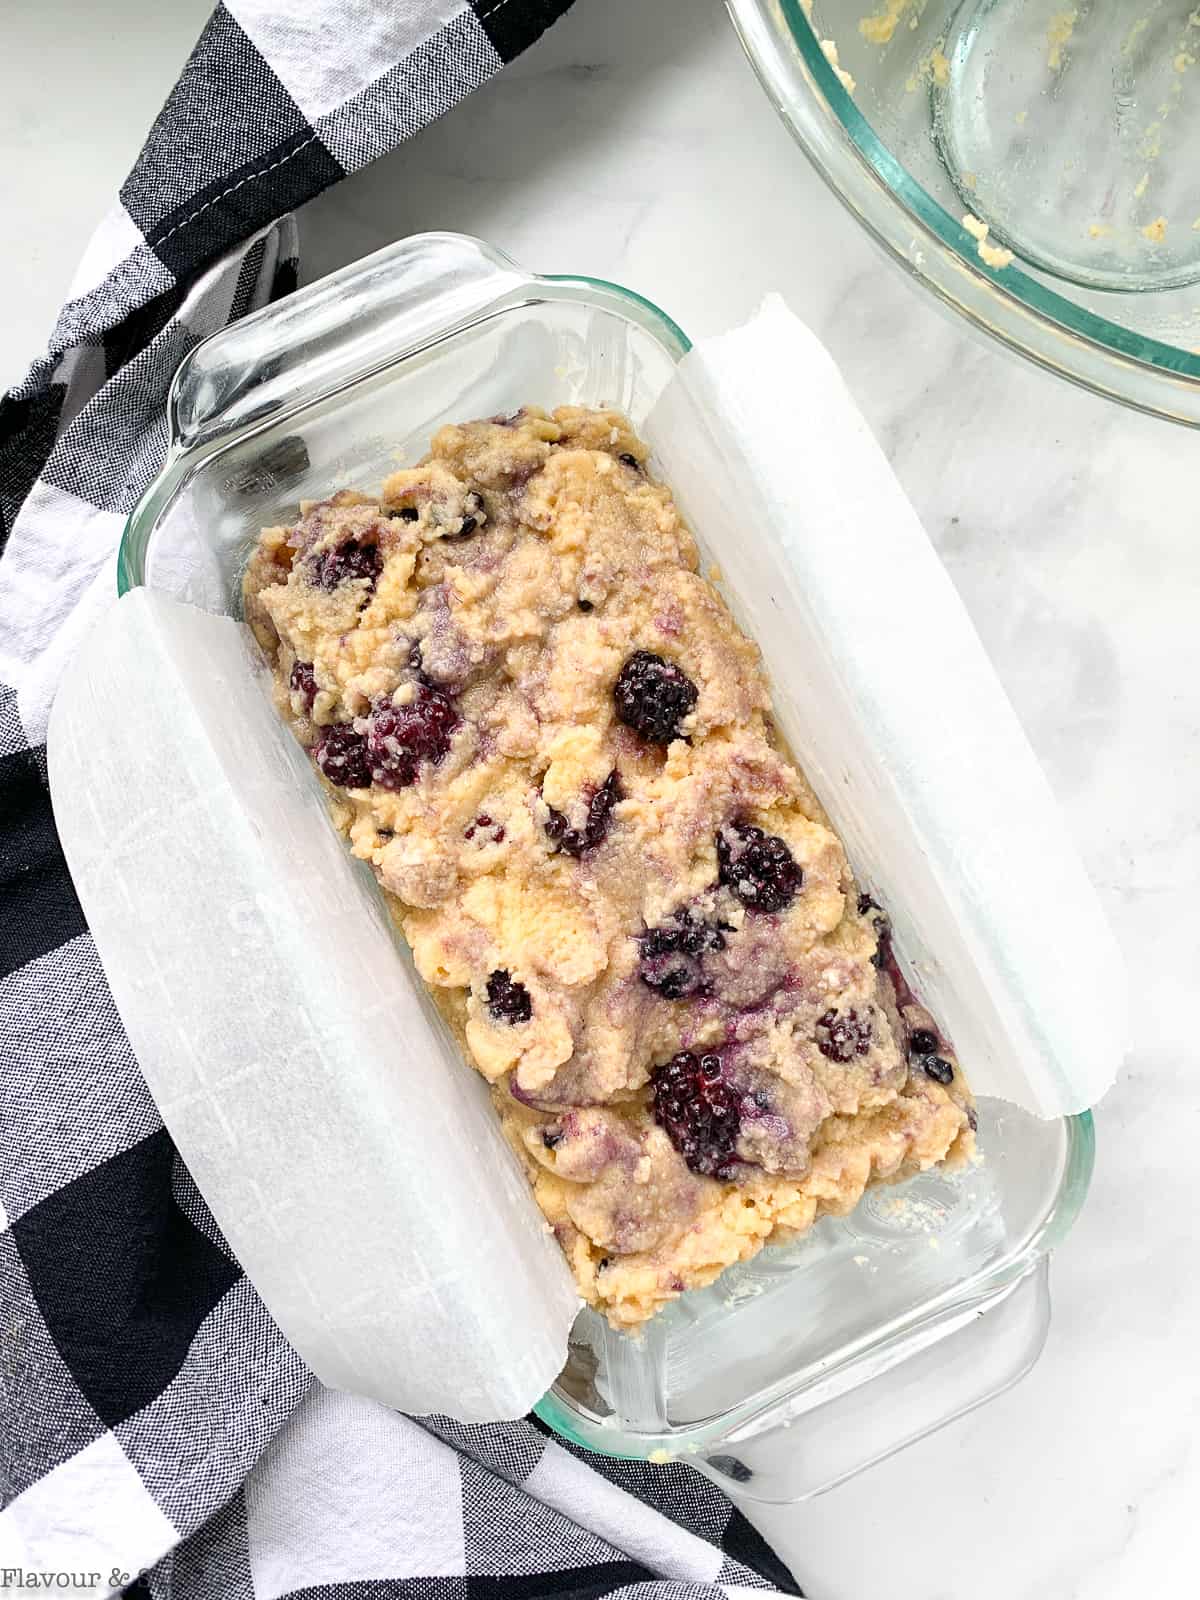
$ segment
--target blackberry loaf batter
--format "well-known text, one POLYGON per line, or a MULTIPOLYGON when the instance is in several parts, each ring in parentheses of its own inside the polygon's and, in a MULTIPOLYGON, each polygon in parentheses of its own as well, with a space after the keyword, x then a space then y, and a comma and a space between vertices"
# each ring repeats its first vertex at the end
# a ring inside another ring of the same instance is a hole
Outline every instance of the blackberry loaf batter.
POLYGON ((265 529, 245 575, 245 614, 273 663, 280 706, 329 787, 336 824, 375 871, 424 977, 492 1091, 499 1114, 587 1300, 618 1325, 638 1324, 677 1295, 828 1213, 851 1210, 867 1185, 966 1157, 973 1148, 974 1110, 956 1059, 930 1018, 893 979, 884 913, 856 889, 840 843, 802 775, 777 741, 760 657, 697 567, 697 552, 668 491, 645 470, 646 447, 613 411, 525 409, 513 417, 442 428, 423 464, 390 476, 376 497, 346 491, 303 508, 294 526, 265 529))

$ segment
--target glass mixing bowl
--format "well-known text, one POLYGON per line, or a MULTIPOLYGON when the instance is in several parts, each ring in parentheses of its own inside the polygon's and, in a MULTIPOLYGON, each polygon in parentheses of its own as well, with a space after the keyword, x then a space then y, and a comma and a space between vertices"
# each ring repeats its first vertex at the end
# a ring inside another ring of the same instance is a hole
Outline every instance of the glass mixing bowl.
POLYGON ((748 0, 726 0, 744 46, 779 113, 824 178, 863 225, 912 275, 977 327, 1043 367, 1112 399, 1173 420, 1200 426, 1200 186, 1192 154, 1200 141, 1200 7, 1195 0, 1132 0, 1120 5, 1092 0, 748 0))

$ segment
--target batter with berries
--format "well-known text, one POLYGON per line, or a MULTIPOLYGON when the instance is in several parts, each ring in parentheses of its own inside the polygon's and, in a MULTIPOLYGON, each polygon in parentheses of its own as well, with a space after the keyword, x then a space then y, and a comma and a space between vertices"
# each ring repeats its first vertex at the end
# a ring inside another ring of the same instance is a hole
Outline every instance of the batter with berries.
POLYGON ((975 1111, 952 1048, 908 990, 891 955, 886 914, 857 885, 819 803, 775 734, 760 658, 699 568, 695 544, 626 419, 611 411, 527 408, 514 416, 441 428, 422 464, 391 475, 376 496, 347 491, 302 507, 296 523, 264 530, 244 578, 245 614, 272 662, 279 704, 328 787, 336 824, 376 873, 423 977, 491 1090, 505 1129, 587 1300, 618 1326, 639 1324, 685 1290, 712 1282, 725 1267, 855 1205, 867 1186, 971 1154, 975 1111))

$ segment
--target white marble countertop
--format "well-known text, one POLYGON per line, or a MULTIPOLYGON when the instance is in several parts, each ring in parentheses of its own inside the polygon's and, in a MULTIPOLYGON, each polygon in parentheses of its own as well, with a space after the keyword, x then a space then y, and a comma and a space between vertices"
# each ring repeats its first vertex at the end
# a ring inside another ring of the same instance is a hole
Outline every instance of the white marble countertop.
MULTIPOLYGON (((1136 999, 1134 1044, 1123 1079, 1098 1110, 1098 1168, 1088 1208, 1053 1264, 1054 1319, 1046 1351, 1032 1374, 1006 1395, 812 1504, 763 1510, 756 1519, 818 1600, 1114 1600, 1184 1592, 1200 1486, 1200 1277, 1190 1192, 1200 1131, 1200 1070, 1192 1023, 1200 942, 1200 543, 1194 529, 1200 438, 1088 397, 965 335, 884 261, 802 161, 743 61, 718 0, 577 0, 576 10, 517 66, 408 146, 315 202, 301 218, 309 277, 409 232, 441 227, 481 234, 540 271, 581 271, 626 282, 661 304, 695 337, 743 319, 767 289, 778 289, 830 344, 971 611, 1069 816, 1127 955, 1136 999)), ((100 16, 85 0, 48 0, 4 20, 7 62, 0 65, 0 131, 8 240, 0 261, 0 381, 11 380, 42 341, 90 225, 106 204, 208 9, 206 0, 112 0, 100 16), (125 82, 127 26, 137 27, 137 82, 125 82), (55 95, 46 98, 43 57, 54 35, 55 95)))

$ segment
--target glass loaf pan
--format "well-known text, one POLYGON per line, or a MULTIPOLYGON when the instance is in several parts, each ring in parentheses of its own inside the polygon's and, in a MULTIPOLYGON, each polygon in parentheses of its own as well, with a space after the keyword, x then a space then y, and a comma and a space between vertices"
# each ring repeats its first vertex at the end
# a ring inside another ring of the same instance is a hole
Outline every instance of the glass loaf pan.
MULTIPOLYGON (((763 1253, 671 1306, 637 1339, 615 1333, 590 1309, 580 1312, 560 1378, 536 1409, 563 1438, 615 1456, 686 1459, 739 1496, 778 1503, 812 1496, 1002 1391, 1035 1361, 1049 1324, 1048 1253, 1070 1228, 1086 1192, 1092 1164, 1092 1123, 1088 1114, 1047 1121, 986 1097, 978 1105, 982 1162, 958 1174, 930 1172, 904 1185, 871 1191, 851 1217, 823 1219, 802 1241, 763 1253)), ((144 583, 212 611, 238 615, 242 567, 261 527, 290 519, 298 500, 377 483, 402 460, 415 461, 444 422, 513 411, 523 403, 613 405, 641 426, 690 342, 664 312, 631 291, 595 279, 532 276, 480 241, 445 233, 403 240, 294 294, 204 342, 183 361, 169 399, 171 444, 164 468, 129 520, 118 563, 121 590, 144 583)))

